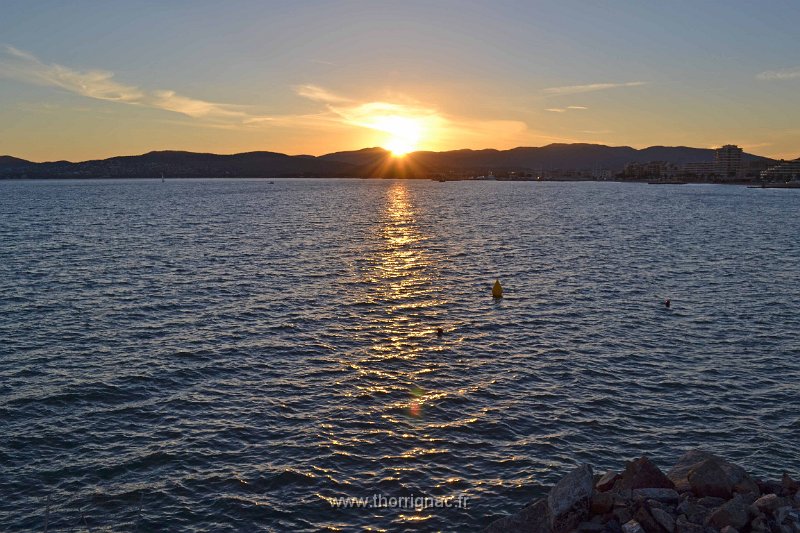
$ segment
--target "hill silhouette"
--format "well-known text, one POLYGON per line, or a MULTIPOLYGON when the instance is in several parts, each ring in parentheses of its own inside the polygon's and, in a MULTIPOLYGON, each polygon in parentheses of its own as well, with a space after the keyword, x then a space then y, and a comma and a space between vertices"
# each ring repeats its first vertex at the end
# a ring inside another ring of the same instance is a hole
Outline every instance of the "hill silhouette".
MULTIPOLYGON (((158 177, 162 174, 169 177, 254 177, 263 178, 286 177, 394 177, 421 178, 437 173, 455 172, 485 174, 489 172, 552 170, 557 169, 607 169, 617 173, 628 163, 636 162, 663 161, 680 165, 690 162, 711 162, 714 156, 713 149, 659 146, 637 149, 626 146, 616 147, 594 144, 568 144, 558 143, 540 147, 520 147, 507 150, 486 149, 480 150, 466 149, 440 152, 424 151, 413 152, 402 158, 394 158, 390 152, 378 147, 338 152, 319 156, 286 154, 262 151, 225 155, 179 151, 155 151, 140 155, 111 157, 107 159, 78 162, 61 161, 37 163, 10 156, 0 156, 0 177, 55 178, 136 178, 158 177)), ((744 153, 743 161, 772 160, 757 155, 744 153)))

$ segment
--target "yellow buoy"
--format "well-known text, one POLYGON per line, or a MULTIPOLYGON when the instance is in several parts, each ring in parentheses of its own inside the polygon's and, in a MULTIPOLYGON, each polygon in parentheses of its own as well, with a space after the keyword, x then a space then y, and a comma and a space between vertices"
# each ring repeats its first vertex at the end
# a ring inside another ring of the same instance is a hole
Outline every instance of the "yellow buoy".
POLYGON ((495 298, 502 298, 503 296, 503 289, 498 279, 496 281, 492 289, 492 296, 495 298))

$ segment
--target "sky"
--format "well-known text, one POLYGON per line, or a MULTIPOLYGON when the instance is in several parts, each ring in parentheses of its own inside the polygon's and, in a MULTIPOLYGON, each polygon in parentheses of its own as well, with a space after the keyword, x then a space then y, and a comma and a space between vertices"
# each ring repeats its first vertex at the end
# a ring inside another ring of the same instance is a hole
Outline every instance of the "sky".
POLYGON ((800 153, 800 1, 691 0, 415 1, 166 1, 0 0, 0 153, 37 161, 92 159, 169 149, 232 154, 260 150, 314 155, 381 145, 394 151, 498 148, 579 142, 634 146, 673 145, 712 147, 733 143, 759 155, 792 159, 800 153))

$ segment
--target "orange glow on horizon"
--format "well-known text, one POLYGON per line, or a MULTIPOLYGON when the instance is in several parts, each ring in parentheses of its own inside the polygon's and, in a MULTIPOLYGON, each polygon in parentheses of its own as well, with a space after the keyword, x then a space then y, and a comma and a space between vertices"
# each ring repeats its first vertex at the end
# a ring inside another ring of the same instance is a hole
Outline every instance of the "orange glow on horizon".
POLYGON ((392 116, 376 117, 374 124, 375 129, 385 132, 389 135, 388 140, 384 142, 384 147, 391 152, 394 157, 402 157, 418 148, 423 132, 423 126, 421 121, 415 118, 399 116, 392 116))

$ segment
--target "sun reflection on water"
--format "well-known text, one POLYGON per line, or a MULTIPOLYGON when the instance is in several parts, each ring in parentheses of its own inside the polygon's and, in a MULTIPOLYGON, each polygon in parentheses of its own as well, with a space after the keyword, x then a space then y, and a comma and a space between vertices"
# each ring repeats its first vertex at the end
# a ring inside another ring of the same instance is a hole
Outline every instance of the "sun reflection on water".
MULTIPOLYGON (((398 180, 387 190, 386 201, 379 231, 384 244, 373 263, 373 279, 376 289, 376 296, 385 307, 376 324, 379 334, 369 350, 378 358, 386 362, 394 360, 409 362, 421 357, 430 346, 428 340, 435 331, 436 324, 430 323, 433 308, 441 303, 434 280, 435 263, 426 252, 426 241, 430 238, 421 228, 416 219, 417 215, 406 183, 398 180)), ((423 418, 427 393, 415 383, 420 368, 400 364, 395 373, 395 379, 404 383, 407 388, 405 411, 408 416, 416 419, 423 418)))

